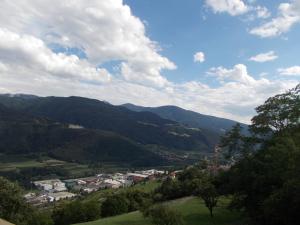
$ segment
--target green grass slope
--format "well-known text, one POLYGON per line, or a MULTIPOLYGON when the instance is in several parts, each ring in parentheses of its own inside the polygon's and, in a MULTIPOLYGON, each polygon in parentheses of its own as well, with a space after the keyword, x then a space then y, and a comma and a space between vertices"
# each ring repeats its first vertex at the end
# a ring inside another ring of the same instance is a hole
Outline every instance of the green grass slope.
MULTIPOLYGON (((182 213, 184 220, 186 225, 240 225, 244 223, 241 217, 238 213, 229 211, 226 207, 228 203, 228 199, 222 199, 219 204, 214 213, 216 215, 212 218, 210 217, 209 212, 202 201, 198 198, 194 197, 188 197, 169 202, 170 205, 182 213)), ((139 211, 133 212, 113 217, 106 218, 95 221, 85 223, 81 223, 81 225, 151 225, 150 219, 145 219, 139 211)))

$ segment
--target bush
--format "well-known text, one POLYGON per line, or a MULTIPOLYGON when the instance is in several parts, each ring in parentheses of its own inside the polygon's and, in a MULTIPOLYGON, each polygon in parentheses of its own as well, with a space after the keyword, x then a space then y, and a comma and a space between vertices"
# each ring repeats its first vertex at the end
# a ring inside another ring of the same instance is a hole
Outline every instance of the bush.
POLYGON ((129 204, 128 209, 129 212, 141 209, 147 207, 153 203, 152 198, 150 194, 139 190, 135 190, 131 191, 130 190, 126 192, 126 197, 128 201, 129 204))
POLYGON ((175 210, 172 209, 167 206, 161 205, 157 205, 159 206, 154 206, 147 209, 148 210, 143 211, 143 215, 150 218, 153 224, 158 225, 182 225, 183 223, 183 219, 181 214, 175 210))
POLYGON ((64 225, 89 221, 94 220, 100 217, 100 204, 94 201, 85 202, 85 203, 79 201, 75 201, 70 203, 61 205, 59 207, 55 208, 53 212, 52 217, 55 223, 55 225, 64 225))
POLYGON ((33 213, 31 218, 28 218, 28 225, 54 225, 54 222, 51 217, 50 213, 44 212, 37 212, 33 213))
POLYGON ((161 185, 160 187, 155 190, 155 199, 160 200, 158 201, 170 200, 182 197, 184 196, 184 191, 182 187, 182 183, 177 180, 172 180, 171 178, 167 178, 161 185), (159 196, 162 198, 160 199, 158 199, 159 196), (157 194, 161 194, 159 195, 157 194))
POLYGON ((101 214, 103 217, 107 217, 121 214, 126 213, 127 213, 129 208, 129 204, 128 199, 124 196, 126 195, 114 195, 109 197, 102 203, 101 210, 101 214))

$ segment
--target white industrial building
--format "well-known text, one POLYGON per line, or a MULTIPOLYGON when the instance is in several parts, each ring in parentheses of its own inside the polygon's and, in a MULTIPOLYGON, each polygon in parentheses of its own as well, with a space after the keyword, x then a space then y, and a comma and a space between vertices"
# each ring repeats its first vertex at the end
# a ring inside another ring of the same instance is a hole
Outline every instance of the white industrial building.
POLYGON ((62 182, 58 179, 54 179, 50 180, 45 180, 37 181, 33 182, 36 187, 42 190, 49 192, 57 192, 66 191, 67 189, 65 185, 66 184, 62 182))

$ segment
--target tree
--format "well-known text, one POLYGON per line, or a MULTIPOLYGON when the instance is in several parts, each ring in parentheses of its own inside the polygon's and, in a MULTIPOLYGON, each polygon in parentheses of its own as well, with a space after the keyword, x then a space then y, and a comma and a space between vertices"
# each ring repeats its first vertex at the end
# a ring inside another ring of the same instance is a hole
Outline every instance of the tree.
POLYGON ((129 204, 128 199, 124 196, 126 195, 120 194, 122 195, 115 195, 107 197, 107 199, 102 203, 101 210, 101 215, 104 217, 112 216, 121 214, 126 213, 127 213, 129 208, 129 204))
POLYGON ((153 203, 150 194, 139 190, 129 190, 125 193, 128 203, 128 210, 129 212, 141 209, 142 208, 144 208, 152 204, 153 203))
POLYGON ((264 104, 257 107, 256 109, 257 115, 252 118, 252 124, 251 129, 255 134, 263 136, 269 135, 271 133, 280 131, 284 129, 299 125, 300 123, 300 83, 296 87, 283 94, 280 94, 269 98, 264 104))
MULTIPOLYGON (((258 224, 269 225, 291 225, 300 222, 300 195, 300 111, 300 84, 297 87, 284 94, 274 96, 270 98, 262 105, 256 108, 258 115, 253 118, 251 128, 253 138, 256 142, 257 151, 240 159, 228 172, 221 174, 223 176, 219 180, 223 182, 223 190, 226 190, 226 194, 233 194, 233 199, 231 203, 231 208, 241 210, 247 213, 250 218, 258 224)), ((240 148, 243 152, 246 146, 243 144, 240 148)))
POLYGON ((199 178, 198 188, 196 191, 197 195, 201 198, 202 198, 205 204, 205 205, 209 210, 211 218, 212 216, 213 218, 213 209, 217 206, 218 198, 218 194, 217 190, 215 186, 212 182, 213 180, 211 176, 207 174, 200 179, 199 178))
POLYGON ((163 205, 158 205, 149 208, 143 212, 143 215, 150 218, 153 224, 158 225, 183 225, 183 220, 182 216, 178 211, 174 210, 167 206, 163 205))
POLYGON ((53 225, 53 221, 48 213, 42 212, 32 207, 26 203, 23 197, 23 191, 17 183, 13 183, 2 177, 0 177, 0 217, 10 222, 14 223, 18 225, 53 225))
POLYGON ((242 132, 242 128, 240 124, 238 122, 237 124, 233 126, 231 130, 227 131, 223 137, 222 135, 219 145, 222 148, 225 158, 229 159, 231 158, 236 159, 234 158, 239 158, 242 152, 243 148, 242 149, 243 145, 244 137, 241 133, 242 132))
POLYGON ((82 202, 78 200, 79 201, 75 201, 68 203, 62 203, 59 205, 53 210, 52 217, 55 223, 55 225, 64 225, 89 221, 94 220, 100 217, 100 205, 98 202, 94 201, 82 202))
POLYGON ((300 205, 300 179, 291 179, 285 183, 282 188, 275 191, 265 200, 263 204, 264 216, 264 220, 268 223, 274 225, 291 224, 295 224, 299 223, 300 217, 299 213, 300 205))
POLYGON ((31 215, 31 210, 29 206, 25 202, 22 195, 22 189, 15 183, 13 183, 2 177, 0 177, 0 218, 2 218, 8 221, 19 224, 25 224, 27 223, 26 218, 31 215))
POLYGON ((28 225, 54 225, 54 222, 51 217, 51 214, 44 211, 42 212, 38 211, 34 211, 31 217, 32 218, 28 218, 28 225))
POLYGON ((168 177, 155 191, 156 195, 157 194, 159 193, 162 198, 159 200, 168 200, 175 199, 181 197, 183 197, 185 193, 184 192, 182 186, 182 182, 179 181, 175 179, 174 181, 173 179, 168 177))

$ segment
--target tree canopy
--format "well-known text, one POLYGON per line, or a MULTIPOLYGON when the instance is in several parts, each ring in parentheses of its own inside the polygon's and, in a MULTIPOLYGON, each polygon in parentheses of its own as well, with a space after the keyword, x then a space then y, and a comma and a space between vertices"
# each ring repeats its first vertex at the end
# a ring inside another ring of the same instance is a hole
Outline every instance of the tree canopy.
MULTIPOLYGON (((254 143, 258 147, 257 151, 252 152, 239 159, 228 172, 221 175, 222 185, 221 189, 229 194, 233 194, 233 199, 231 207, 245 212, 255 221, 259 224, 268 225, 291 225, 300 221, 300 191, 299 187, 300 181, 300 96, 300 84, 297 87, 283 94, 269 98, 264 104, 256 108, 257 114, 252 120, 251 130, 254 143)), ((236 135, 224 137, 236 138, 238 139, 226 141, 224 147, 230 147, 231 143, 237 143, 239 151, 244 152, 246 147, 243 137, 236 135), (243 141, 238 143, 237 140, 243 141)), ((232 133, 235 133, 234 128, 232 133)))

